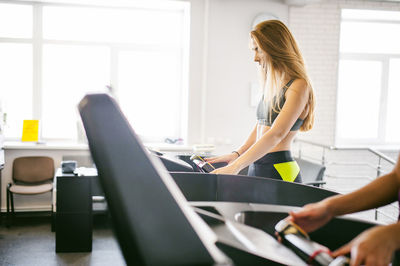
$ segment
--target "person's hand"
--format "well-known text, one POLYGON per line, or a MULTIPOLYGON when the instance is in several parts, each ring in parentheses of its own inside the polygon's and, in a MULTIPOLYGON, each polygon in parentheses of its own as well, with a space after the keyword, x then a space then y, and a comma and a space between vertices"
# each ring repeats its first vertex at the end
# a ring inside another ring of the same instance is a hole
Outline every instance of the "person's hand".
POLYGON ((296 212, 290 212, 288 219, 296 224, 300 227, 307 232, 311 232, 316 230, 326 224, 333 216, 329 210, 328 206, 325 200, 320 202, 305 205, 302 209, 296 212))
POLYGON ((349 243, 335 251, 333 254, 334 257, 346 254, 351 253, 351 266, 357 266, 362 264, 368 266, 378 266, 389 265, 391 262, 393 254, 399 247, 399 234, 394 226, 397 225, 390 225, 388 226, 378 226, 363 232, 349 243))
POLYGON ((235 175, 239 173, 240 169, 237 169, 234 164, 229 164, 229 165, 219 168, 218 168, 211 172, 213 174, 231 174, 235 175))
POLYGON ((205 162, 206 161, 212 164, 214 163, 225 162, 229 164, 231 162, 238 158, 238 155, 235 153, 231 153, 229 154, 221 155, 221 156, 205 158, 205 162))

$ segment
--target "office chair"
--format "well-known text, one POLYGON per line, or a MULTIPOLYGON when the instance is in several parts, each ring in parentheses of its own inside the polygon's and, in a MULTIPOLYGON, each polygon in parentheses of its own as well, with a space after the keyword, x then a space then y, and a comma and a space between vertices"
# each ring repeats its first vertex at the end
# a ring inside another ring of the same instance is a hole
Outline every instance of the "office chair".
POLYGON ((13 160, 12 180, 13 182, 8 184, 6 196, 7 196, 7 226, 10 226, 10 208, 11 206, 12 219, 15 216, 13 194, 30 195, 35 195, 48 192, 52 192, 53 187, 54 169, 54 162, 52 158, 48 157, 20 157, 13 160))
POLYGON ((327 183, 323 180, 323 179, 326 168, 324 165, 316 163, 300 158, 295 158, 295 159, 299 166, 303 184, 316 186, 317 187, 323 187, 321 186, 327 183))

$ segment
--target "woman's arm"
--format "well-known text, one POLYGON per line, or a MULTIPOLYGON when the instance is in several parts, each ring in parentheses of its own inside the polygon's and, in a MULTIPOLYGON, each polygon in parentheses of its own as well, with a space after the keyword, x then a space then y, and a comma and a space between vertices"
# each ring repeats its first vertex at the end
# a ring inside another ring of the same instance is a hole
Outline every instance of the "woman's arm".
POLYGON ((292 220, 305 230, 309 232, 314 231, 328 222, 332 217, 365 210, 385 205, 396 200, 400 186, 400 156, 392 172, 377 179, 365 186, 347 195, 339 195, 328 198, 320 202, 306 205, 300 211, 290 213, 289 219, 292 220))
POLYGON ((340 195, 327 199, 327 204, 334 216, 346 214, 361 211, 386 205, 396 200, 397 200, 398 194, 400 187, 400 157, 392 172, 376 179, 367 185, 347 195, 340 195))
MULTIPOLYGON (((400 222, 385 226, 377 226, 365 231, 350 242, 334 252, 332 256, 339 256, 351 253, 351 265, 357 266, 362 265, 389 265, 392 260, 394 252, 400 248, 400 222)), ((370 207, 371 208, 386 204, 396 198, 400 187, 400 156, 393 171, 389 174, 379 178, 366 187, 374 190, 373 194, 369 194, 369 190, 361 189, 355 192, 354 195, 360 198, 356 201, 362 203, 357 207, 360 210, 370 207), (374 201, 370 199, 375 198, 374 201), (366 201, 366 203, 361 202, 366 201)), ((336 209, 336 213, 354 211, 351 207, 356 207, 351 202, 354 198, 349 197, 347 200, 351 208, 342 208, 336 209)), ((343 204, 339 199, 335 204, 343 204)))
POLYGON ((334 257, 351 253, 351 266, 368 265, 389 265, 392 260, 393 253, 400 248, 400 223, 383 226, 377 226, 363 232, 349 243, 332 253, 334 257))
MULTIPOLYGON (((242 169, 248 166, 248 165, 262 157, 283 140, 287 135, 295 122, 304 110, 308 101, 309 93, 306 81, 300 79, 296 79, 286 93, 286 100, 282 109, 269 130, 243 154, 239 158, 232 162, 232 165, 228 168, 229 173, 237 174, 242 169)), ((225 169, 219 168, 223 171, 225 169)))

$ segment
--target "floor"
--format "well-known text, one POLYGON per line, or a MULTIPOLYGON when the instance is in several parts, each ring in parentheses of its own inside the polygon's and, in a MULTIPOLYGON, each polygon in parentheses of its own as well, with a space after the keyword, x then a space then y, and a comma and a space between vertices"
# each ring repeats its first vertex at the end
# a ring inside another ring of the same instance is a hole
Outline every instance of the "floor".
POLYGON ((114 265, 112 266, 126 265, 123 258, 107 217, 103 215, 95 215, 94 218, 93 244, 91 253, 55 253, 55 234, 51 232, 50 216, 24 216, 20 215, 9 229, 4 226, 4 217, 2 220, 3 224, 0 224, 0 265, 27 265, 31 266, 56 265, 114 265))

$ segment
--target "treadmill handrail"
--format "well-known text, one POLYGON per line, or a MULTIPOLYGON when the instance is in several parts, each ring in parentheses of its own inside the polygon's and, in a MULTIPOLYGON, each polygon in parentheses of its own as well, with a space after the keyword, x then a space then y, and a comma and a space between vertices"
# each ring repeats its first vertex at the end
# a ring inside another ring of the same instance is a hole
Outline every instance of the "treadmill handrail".
POLYGON ((99 177, 107 199, 117 235, 124 257, 129 265, 137 264, 154 265, 189 265, 230 264, 230 259, 223 254, 215 245, 216 236, 200 217, 193 211, 159 159, 152 156, 147 152, 113 98, 105 94, 92 94, 84 96, 79 105, 79 109, 88 139, 90 150, 99 173, 99 177))

